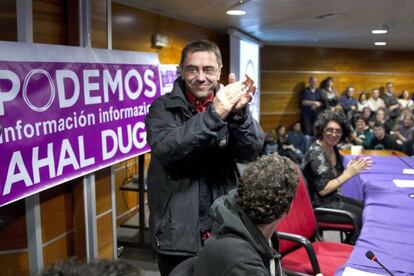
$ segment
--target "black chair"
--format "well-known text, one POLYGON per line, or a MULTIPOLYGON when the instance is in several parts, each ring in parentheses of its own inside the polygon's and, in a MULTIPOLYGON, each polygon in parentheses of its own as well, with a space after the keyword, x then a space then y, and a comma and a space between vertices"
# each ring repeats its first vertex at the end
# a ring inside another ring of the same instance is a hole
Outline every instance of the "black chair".
MULTIPOLYGON (((352 213, 348 211, 328 208, 317 207, 313 209, 316 217, 318 230, 318 234, 322 236, 323 232, 327 230, 340 231, 340 236, 341 242, 345 242, 346 234, 348 233, 353 236, 349 239, 354 242, 356 241, 360 233, 358 225, 356 216, 352 213), (323 218, 327 215, 329 215, 332 217, 341 218, 345 218, 349 221, 346 223, 335 222, 335 220, 327 221, 323 218)), ((302 172, 300 168, 297 168, 300 177, 306 187, 308 191, 308 185, 307 181, 302 172)))

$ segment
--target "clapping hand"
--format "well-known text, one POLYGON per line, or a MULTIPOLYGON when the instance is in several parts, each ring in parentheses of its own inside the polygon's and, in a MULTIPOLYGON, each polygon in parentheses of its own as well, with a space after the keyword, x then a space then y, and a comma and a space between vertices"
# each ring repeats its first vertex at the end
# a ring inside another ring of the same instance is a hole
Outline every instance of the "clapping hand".
POLYGON ((233 73, 229 75, 229 84, 225 86, 220 84, 220 88, 216 94, 213 103, 216 111, 222 119, 225 119, 229 113, 234 113, 239 111, 251 101, 255 92, 256 88, 252 79, 246 75, 246 81, 237 81, 235 76, 233 73))
POLYGON ((372 165, 372 161, 370 157, 366 157, 362 158, 358 156, 357 157, 351 160, 348 164, 346 170, 350 175, 351 177, 354 176, 362 171, 369 169, 372 165))
MULTIPOLYGON (((251 102, 256 91, 256 87, 254 84, 254 80, 247 74, 245 74, 246 79, 242 82, 245 86, 244 90, 239 100, 233 108, 231 113, 235 113, 239 111, 249 103, 251 102)), ((229 83, 231 83, 235 81, 235 75, 230 73, 229 78, 229 83)))

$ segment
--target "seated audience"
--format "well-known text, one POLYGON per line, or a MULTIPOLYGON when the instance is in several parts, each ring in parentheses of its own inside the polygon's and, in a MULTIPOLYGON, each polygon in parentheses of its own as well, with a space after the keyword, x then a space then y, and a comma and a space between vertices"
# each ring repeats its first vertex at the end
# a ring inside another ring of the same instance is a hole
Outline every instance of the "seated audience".
POLYGON ((296 148, 300 150, 303 155, 307 150, 310 144, 312 139, 309 135, 305 135, 302 131, 301 123, 299 122, 295 122, 288 133, 288 137, 287 138, 289 143, 294 145, 296 148))
POLYGON ((367 125, 372 131, 375 124, 377 121, 375 118, 376 117, 372 117, 368 119, 367 125))
POLYGON ((402 111, 400 117, 398 121, 398 124, 402 124, 403 121, 405 116, 412 116, 414 115, 413 111, 407 108, 403 110, 402 111))
POLYGON ((277 129, 277 137, 278 153, 283 156, 285 156, 289 158, 296 163, 300 163, 303 157, 303 156, 299 149, 297 149, 294 145, 289 143, 288 141, 288 137, 285 126, 279 126, 277 129))
POLYGON ((357 102, 355 98, 353 97, 355 89, 351 86, 348 86, 345 91, 343 95, 339 98, 339 104, 341 107, 343 111, 348 118, 352 118, 352 117, 355 113, 357 109, 357 102))
POLYGON ((367 95, 365 91, 361 91, 361 92, 358 99, 357 104, 357 110, 358 112, 362 112, 364 108, 369 106, 368 100, 367 99, 367 95))
POLYGON ((411 96, 408 90, 403 90, 401 94, 399 99, 398 100, 400 106, 400 110, 402 111, 406 109, 413 110, 414 108, 414 102, 411 98, 411 96))
POLYGON ((409 156, 413 157, 414 159, 414 133, 413 131, 412 135, 409 140, 407 140, 404 144, 402 148, 402 151, 409 156))
POLYGON ((277 133, 276 129, 273 128, 266 133, 265 137, 263 150, 263 154, 272 154, 278 152, 277 133))
POLYGON ((48 268, 39 275, 46 276, 72 276, 76 275, 85 276, 141 276, 142 274, 140 270, 123 260, 115 260, 97 259, 92 261, 88 263, 78 261, 73 258, 59 263, 57 263, 48 268))
POLYGON ((361 145, 365 148, 368 148, 370 144, 371 140, 373 136, 372 130, 368 127, 365 121, 362 117, 363 116, 357 116, 355 120, 355 130, 352 132, 351 137, 353 144, 357 145, 361 145))
POLYGON ((322 81, 320 85, 322 96, 325 102, 325 109, 331 110, 333 111, 338 104, 338 96, 337 92, 334 88, 334 81, 332 77, 328 77, 322 81))
POLYGON ((380 97, 380 93, 379 89, 375 88, 371 90, 371 96, 368 100, 368 107, 372 110, 370 111, 375 112, 379 109, 377 108, 384 108, 386 107, 383 99, 381 98, 380 97))
POLYGON ((370 146, 369 147, 370 149, 379 150, 398 150, 398 146, 396 141, 390 134, 386 133, 384 124, 382 122, 378 121, 377 121, 374 126, 373 130, 374 134, 374 136, 371 140, 370 146))
POLYGON ((406 114, 401 122, 394 131, 391 132, 391 134, 397 141, 397 143, 401 145, 411 138, 414 131, 414 128, 413 115, 409 114, 406 114))
MULTIPOLYGON (((375 116, 375 120, 382 123, 384 125, 385 131, 388 135, 390 132, 392 127, 392 123, 390 119, 387 117, 386 113, 386 109, 382 108, 379 108, 376 113, 375 116)), ((373 126, 370 128, 373 129, 373 126)))
POLYGON ((366 107, 362 109, 361 115, 362 117, 366 122, 373 117, 373 113, 369 107, 366 107))
MULTIPOLYGON (((339 153, 337 146, 338 143, 348 137, 350 133, 349 125, 344 115, 336 112, 326 111, 319 116, 315 124, 314 129, 316 141, 311 145, 302 162, 302 169, 305 177, 308 183, 310 192, 314 207, 321 207, 339 209, 345 210, 355 214, 359 228, 362 224, 362 213, 363 205, 360 201, 342 196, 339 192, 339 188, 348 180, 362 171, 370 167, 372 160, 365 158, 356 158, 350 161, 345 168, 342 162, 342 157, 339 153)), ((350 223, 349 219, 343 218, 343 223, 350 223)), ((329 221, 333 218, 327 217, 323 219, 329 221)), ((341 221, 336 217, 335 222, 341 221)), ((351 243, 355 240, 347 240, 351 243)))
POLYGON ((243 172, 238 189, 232 191, 227 195, 216 200, 209 211, 212 219, 212 235, 206 242, 195 265, 194 275, 202 276, 209 275, 213 276, 220 275, 283 275, 279 260, 280 256, 277 252, 277 238, 274 234, 275 226, 282 216, 288 212, 296 190, 298 178, 294 165, 288 158, 275 154, 263 156, 253 163, 243 172))

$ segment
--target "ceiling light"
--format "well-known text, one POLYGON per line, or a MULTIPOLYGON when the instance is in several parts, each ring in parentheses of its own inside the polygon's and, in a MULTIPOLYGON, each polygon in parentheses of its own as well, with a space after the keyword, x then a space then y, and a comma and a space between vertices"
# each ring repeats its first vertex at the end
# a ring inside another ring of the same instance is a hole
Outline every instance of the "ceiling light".
POLYGON ((384 34, 388 32, 388 30, 384 29, 377 29, 370 31, 374 34, 384 34))
POLYGON ((374 44, 377 46, 385 46, 388 44, 385 42, 375 42, 374 44))
POLYGON ((251 0, 238 0, 237 3, 236 3, 230 7, 230 8, 226 10, 226 14, 230 15, 239 16, 244 15, 246 14, 246 10, 242 9, 241 10, 241 6, 251 0))
POLYGON ((246 13, 246 11, 245 10, 237 9, 229 9, 231 10, 227 10, 226 13, 226 14, 231 15, 238 16, 247 14, 246 13))

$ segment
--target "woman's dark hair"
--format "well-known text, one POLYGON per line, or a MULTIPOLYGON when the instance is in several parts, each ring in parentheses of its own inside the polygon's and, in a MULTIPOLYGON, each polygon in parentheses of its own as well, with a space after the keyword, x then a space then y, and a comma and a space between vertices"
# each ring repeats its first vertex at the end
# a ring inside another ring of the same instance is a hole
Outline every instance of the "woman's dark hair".
POLYGON ((360 115, 356 115, 353 119, 353 125, 356 126, 356 122, 359 120, 361 120, 365 122, 365 124, 369 123, 367 122, 367 118, 366 120, 362 115, 358 114, 360 115))
POLYGON ((327 89, 328 87, 328 82, 331 81, 333 82, 334 79, 333 78, 329 76, 330 77, 328 77, 321 81, 320 86, 319 88, 322 89, 327 89))
POLYGON ((347 121, 346 116, 341 113, 334 111, 327 110, 322 113, 318 115, 317 119, 314 125, 314 134, 317 139, 322 139, 323 135, 325 129, 327 124, 331 121, 333 121, 339 124, 341 128, 343 133, 341 137, 341 142, 345 140, 350 135, 351 131, 348 120, 347 121))
POLYGON ((366 97, 366 101, 368 99, 368 95, 365 91, 361 91, 359 96, 358 99, 360 102, 361 100, 362 95, 365 95, 366 97))
POLYGON ((285 134, 287 134, 287 130, 285 126, 283 125, 279 125, 276 129, 276 133, 278 137, 279 135, 279 133, 280 129, 285 128, 285 134))

